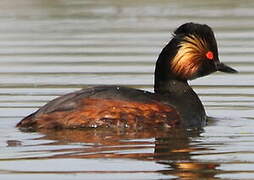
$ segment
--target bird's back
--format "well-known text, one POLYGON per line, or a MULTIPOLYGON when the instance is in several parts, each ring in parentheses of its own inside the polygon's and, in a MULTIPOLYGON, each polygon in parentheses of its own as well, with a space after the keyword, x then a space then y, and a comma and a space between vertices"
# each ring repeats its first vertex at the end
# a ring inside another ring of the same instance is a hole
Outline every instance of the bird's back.
POLYGON ((44 128, 53 128, 57 129, 64 128, 81 128, 98 127, 135 128, 166 127, 170 127, 178 125, 180 121, 180 117, 179 114, 173 106, 161 102, 156 94, 146 91, 139 90, 131 88, 115 86, 99 86, 97 87, 85 89, 64 95, 53 100, 41 108, 36 112, 24 118, 17 126, 21 128, 37 129, 44 128))

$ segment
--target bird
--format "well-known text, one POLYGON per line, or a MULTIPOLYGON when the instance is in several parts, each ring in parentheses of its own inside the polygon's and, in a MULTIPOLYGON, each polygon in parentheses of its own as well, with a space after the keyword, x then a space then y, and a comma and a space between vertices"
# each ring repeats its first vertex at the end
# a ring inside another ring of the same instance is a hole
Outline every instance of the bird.
POLYGON ((238 71, 219 61, 218 48, 214 33, 209 25, 189 22, 181 25, 174 31, 170 40, 162 50, 156 62, 154 76, 154 92, 147 91, 123 86, 111 85, 102 85, 88 88, 69 93, 52 100, 40 108, 35 112, 22 119, 16 126, 22 130, 59 129, 101 128, 114 128, 121 129, 130 128, 134 129, 165 128, 167 129, 180 127, 187 128, 203 128, 207 123, 207 116, 203 104, 188 82, 190 80, 205 76, 218 71, 229 73, 237 73, 238 71))

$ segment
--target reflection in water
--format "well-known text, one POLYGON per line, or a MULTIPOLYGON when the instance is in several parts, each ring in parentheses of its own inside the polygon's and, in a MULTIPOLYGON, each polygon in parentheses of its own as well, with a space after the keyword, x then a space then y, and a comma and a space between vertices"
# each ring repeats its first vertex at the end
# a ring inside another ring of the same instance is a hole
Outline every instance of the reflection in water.
POLYGON ((12 147, 21 146, 22 145, 21 141, 15 140, 7 140, 6 143, 7 143, 7 147, 12 147))
POLYGON ((92 158, 131 158, 146 161, 154 161, 157 163, 165 165, 167 170, 160 170, 159 172, 165 175, 174 175, 183 178, 203 178, 214 177, 215 173, 215 168, 220 164, 214 163, 194 162, 191 157, 191 153, 208 149, 198 147, 192 143, 192 138, 199 137, 200 131, 196 130, 190 131, 182 129, 176 129, 169 131, 160 130, 156 129, 152 130, 138 131, 124 130, 124 131, 109 129, 88 129, 86 130, 60 130, 56 131, 50 130, 43 130, 39 132, 45 135, 39 140, 53 140, 53 143, 47 145, 63 145, 81 143, 84 147, 53 150, 50 153, 62 152, 46 158, 77 158, 81 159, 83 158, 87 159, 92 158))
POLYGON ((182 130, 177 129, 179 130, 175 130, 173 134, 169 133, 164 137, 160 137, 156 139, 155 154, 155 158, 157 162, 167 165, 173 169, 172 173, 182 178, 204 178, 213 177, 216 173, 215 168, 220 164, 208 162, 210 163, 197 162, 193 161, 191 157, 191 153, 197 151, 208 150, 208 149, 196 147, 195 145, 191 145, 191 139, 199 136, 200 132, 196 131, 188 131, 181 129, 182 130))

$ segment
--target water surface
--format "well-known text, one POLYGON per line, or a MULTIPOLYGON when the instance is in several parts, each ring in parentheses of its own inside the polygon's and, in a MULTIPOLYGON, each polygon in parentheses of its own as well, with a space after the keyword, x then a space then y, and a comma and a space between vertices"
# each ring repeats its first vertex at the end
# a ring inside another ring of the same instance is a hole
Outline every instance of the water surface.
POLYGON ((223 0, 219 1, 147 0, 132 1, 98 0, 25 0, 13 1, 1 0, 0 5, 0 131, 0 179, 7 179, 124 179, 173 179, 177 178, 194 179, 252 179, 254 175, 254 135, 253 131, 254 123, 254 70, 254 22, 254 2, 250 0, 236 1, 223 0), (210 117, 208 125, 201 131, 189 131, 177 129, 170 132, 150 131, 137 132, 133 131, 70 130, 56 131, 45 131, 29 133, 21 132, 14 127, 22 118, 57 96, 92 85, 109 84, 123 85, 152 91, 154 65, 161 48, 168 42, 174 29, 181 24, 190 21, 209 24, 215 31, 218 43, 221 60, 239 70, 239 74, 226 75, 221 73, 217 73, 191 82, 192 86, 199 95, 205 106, 207 113, 210 117))

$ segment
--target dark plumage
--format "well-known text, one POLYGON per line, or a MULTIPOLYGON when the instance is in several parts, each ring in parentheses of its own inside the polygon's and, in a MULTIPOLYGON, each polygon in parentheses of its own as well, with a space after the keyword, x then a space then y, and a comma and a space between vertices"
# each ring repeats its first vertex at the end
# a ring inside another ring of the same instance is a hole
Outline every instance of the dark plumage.
POLYGON ((196 127, 201 128, 206 122, 206 114, 203 106, 197 95, 186 81, 193 79, 218 71, 233 73, 236 71, 220 62, 218 56, 217 44, 212 29, 206 25, 191 23, 185 23, 175 30, 173 37, 169 43, 165 46, 160 54, 156 63, 155 76, 154 93, 131 88, 115 86, 101 86, 80 90, 54 99, 34 113, 26 117, 16 125, 20 128, 37 130, 43 128, 50 128, 54 129, 65 128, 106 127, 121 128, 134 128, 138 129, 155 127, 157 128, 164 127, 168 128, 172 127, 181 126, 189 128, 196 127))

